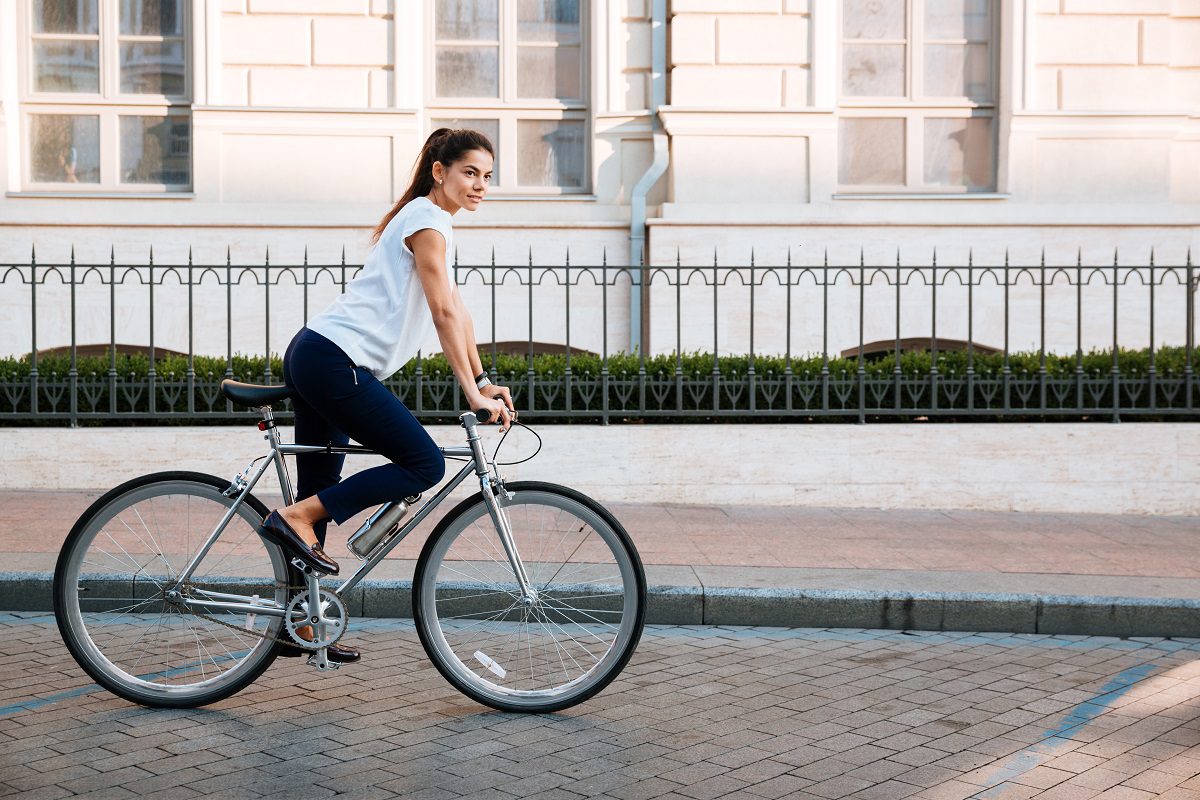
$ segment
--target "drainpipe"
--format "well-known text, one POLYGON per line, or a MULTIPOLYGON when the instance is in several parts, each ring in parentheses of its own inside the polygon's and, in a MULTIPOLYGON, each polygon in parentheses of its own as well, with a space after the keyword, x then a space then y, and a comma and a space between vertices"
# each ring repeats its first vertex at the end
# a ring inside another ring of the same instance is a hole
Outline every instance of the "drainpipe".
POLYGON ((630 352, 642 350, 644 327, 648 335, 648 319, 644 319, 643 302, 649 288, 643 285, 643 273, 637 268, 649 261, 645 254, 646 231, 646 195, 667 169, 669 162, 668 139, 658 115, 658 108, 666 103, 666 0, 652 0, 651 25, 651 88, 650 117, 653 133, 653 161, 634 186, 631 195, 630 250, 631 284, 630 307, 630 352))

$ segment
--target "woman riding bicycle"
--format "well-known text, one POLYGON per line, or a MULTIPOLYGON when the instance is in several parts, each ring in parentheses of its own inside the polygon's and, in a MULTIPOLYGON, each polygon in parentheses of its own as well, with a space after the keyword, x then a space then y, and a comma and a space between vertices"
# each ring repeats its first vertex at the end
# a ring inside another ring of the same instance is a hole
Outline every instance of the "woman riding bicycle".
MULTIPOLYGON (((515 414, 509 389, 490 383, 480 361, 471 318, 447 270, 452 251, 452 218, 461 208, 473 212, 483 200, 493 173, 494 148, 485 135, 476 131, 440 129, 429 136, 418 158, 411 185, 376 227, 371 240, 374 246, 361 271, 338 298, 297 332, 284 354, 284 378, 292 393, 297 444, 345 444, 352 438, 392 461, 340 480, 345 455, 316 453, 297 456, 297 502, 270 513, 259 533, 320 572, 337 575, 338 566, 323 550, 328 520, 339 525, 370 506, 421 493, 441 481, 446 466, 440 450, 402 402, 381 383, 412 358, 434 330, 470 409, 487 409, 506 429, 515 414)), ((358 649, 335 644, 326 651, 330 661, 351 662, 361 658, 358 649)))

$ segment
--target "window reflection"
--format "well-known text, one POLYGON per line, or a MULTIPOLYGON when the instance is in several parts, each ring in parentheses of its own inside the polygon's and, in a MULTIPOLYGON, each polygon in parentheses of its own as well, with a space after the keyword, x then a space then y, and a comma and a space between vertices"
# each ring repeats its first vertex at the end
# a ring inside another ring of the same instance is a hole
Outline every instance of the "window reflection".
POLYGON ((121 153, 121 179, 123 183, 139 183, 181 185, 190 183, 190 119, 182 114, 162 117, 140 116, 124 116, 120 117, 121 153))
POLYGON ((30 116, 31 179, 38 183, 98 183, 100 179, 99 117, 92 115, 63 115, 38 114, 30 116))

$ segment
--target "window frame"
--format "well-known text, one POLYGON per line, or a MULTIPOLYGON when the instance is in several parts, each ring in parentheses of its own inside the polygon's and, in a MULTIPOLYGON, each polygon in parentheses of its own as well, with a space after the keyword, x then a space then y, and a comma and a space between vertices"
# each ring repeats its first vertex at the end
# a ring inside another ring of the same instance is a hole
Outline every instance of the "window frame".
MULTIPOLYGON (((988 100, 976 100, 967 96, 957 97, 916 95, 916 87, 923 88, 926 44, 958 43, 967 44, 970 40, 933 39, 925 36, 924 23, 925 0, 905 0, 905 96, 848 96, 843 94, 844 54, 847 41, 860 41, 868 43, 893 43, 893 40, 846 40, 844 33, 844 2, 837 3, 837 119, 900 119, 904 121, 905 140, 904 149, 905 184, 843 184, 838 174, 835 184, 838 196, 873 195, 961 195, 965 198, 996 194, 999 190, 1002 69, 1001 47, 1003 3, 988 0, 990 15, 988 27, 988 100), (965 119, 978 118, 991 120, 992 138, 991 158, 992 180, 987 188, 973 189, 969 187, 926 183, 924 179, 925 143, 924 124, 926 119, 965 119)), ((842 145, 840 133, 838 137, 839 164, 842 145)))
MULTIPOLYGON (((517 0, 499 0, 499 98, 439 97, 436 93, 437 46, 441 43, 437 37, 436 0, 425 0, 425 53, 423 121, 425 132, 433 131, 436 119, 477 119, 494 120, 498 123, 499 139, 497 156, 500 166, 500 181, 494 184, 489 196, 495 198, 591 195, 592 189, 592 119, 589 102, 592 88, 590 56, 592 23, 589 0, 580 0, 580 86, 583 97, 578 99, 554 99, 520 98, 517 93, 518 25, 517 0), (522 186, 517 184, 518 166, 517 128, 521 120, 582 121, 584 142, 584 178, 580 187, 554 186, 522 186)), ((469 43, 475 40, 445 40, 447 44, 469 43)))
POLYGON ((120 52, 123 41, 155 41, 170 38, 120 34, 119 0, 97 0, 98 34, 34 34, 33 0, 22 0, 18 4, 18 79, 20 108, 21 187, 24 192, 119 195, 153 195, 175 196, 193 192, 195 165, 194 127, 189 138, 189 182, 181 184, 149 183, 129 183, 121 181, 120 118, 130 116, 168 117, 186 116, 191 127, 195 82, 195 42, 192 0, 182 0, 181 6, 184 71, 184 93, 177 95, 120 92, 120 52), (39 115, 99 116, 99 161, 100 181, 95 183, 33 181, 32 129, 34 117, 39 115), (94 39, 98 42, 99 92, 48 92, 35 90, 35 37, 51 40, 94 39))

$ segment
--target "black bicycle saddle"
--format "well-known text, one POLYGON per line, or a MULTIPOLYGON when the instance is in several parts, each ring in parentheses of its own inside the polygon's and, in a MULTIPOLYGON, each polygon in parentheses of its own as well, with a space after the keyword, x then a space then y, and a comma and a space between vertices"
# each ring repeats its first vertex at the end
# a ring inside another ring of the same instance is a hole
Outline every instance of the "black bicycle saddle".
POLYGON ((224 379, 220 385, 222 393, 230 400, 237 404, 255 407, 273 405, 291 397, 293 393, 292 387, 284 385, 257 385, 239 382, 231 379, 224 379))

